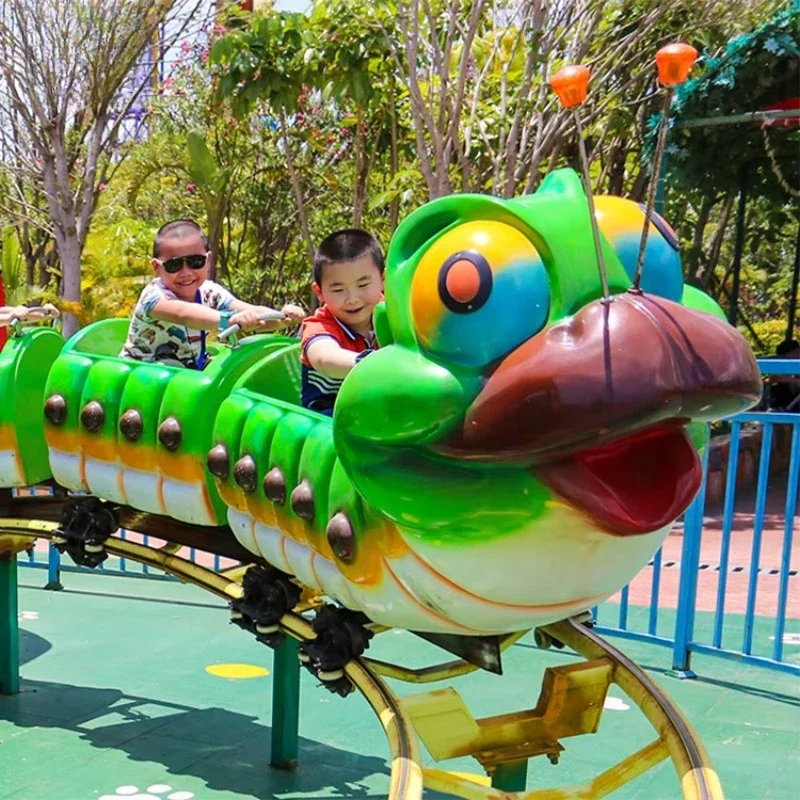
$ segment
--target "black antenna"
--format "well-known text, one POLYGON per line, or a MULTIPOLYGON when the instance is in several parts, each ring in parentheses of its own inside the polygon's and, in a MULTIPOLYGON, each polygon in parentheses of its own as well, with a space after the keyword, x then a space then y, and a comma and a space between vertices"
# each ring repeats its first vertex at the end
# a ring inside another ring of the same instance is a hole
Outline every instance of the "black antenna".
POLYGON ((675 87, 685 82, 698 54, 697 50, 688 44, 674 43, 661 48, 656 55, 656 62, 658 70, 658 80, 665 88, 652 172, 645 209, 645 217, 633 282, 632 291, 639 292, 646 247, 660 173, 670 107, 675 87))
POLYGON ((550 80, 550 86, 556 93, 563 108, 571 110, 578 135, 578 143, 584 183, 589 206, 590 219, 601 282, 604 302, 608 301, 610 296, 606 266, 604 260, 598 225, 596 220, 594 203, 589 171, 589 164, 584 141, 583 131, 578 109, 587 97, 590 71, 587 67, 580 65, 571 65, 561 68, 550 80))

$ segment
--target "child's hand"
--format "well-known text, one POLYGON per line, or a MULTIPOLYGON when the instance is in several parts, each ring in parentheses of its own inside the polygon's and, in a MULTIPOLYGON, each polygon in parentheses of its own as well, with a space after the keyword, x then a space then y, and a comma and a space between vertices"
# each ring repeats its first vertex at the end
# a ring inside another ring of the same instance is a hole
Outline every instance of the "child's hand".
POLYGON ((236 313, 229 318, 229 325, 238 325, 241 330, 258 329, 262 324, 260 318, 263 314, 263 310, 257 307, 253 307, 236 313))
POLYGON ((296 322, 302 322, 306 315, 306 312, 300 307, 294 304, 288 303, 281 308, 281 312, 290 320, 296 322))
POLYGON ((46 303, 40 307, 25 308, 26 313, 25 317, 32 320, 51 319, 59 319, 60 313, 54 305, 50 303, 46 303))

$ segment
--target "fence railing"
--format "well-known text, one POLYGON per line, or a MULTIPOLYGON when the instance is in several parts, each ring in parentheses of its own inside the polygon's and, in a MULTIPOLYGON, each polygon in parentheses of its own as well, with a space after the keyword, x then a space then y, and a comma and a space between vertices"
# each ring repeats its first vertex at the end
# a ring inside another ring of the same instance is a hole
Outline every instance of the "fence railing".
MULTIPOLYGON (((644 571, 619 593, 617 608, 612 602, 595 610, 599 631, 672 648, 672 668, 680 675, 691 676, 691 654, 705 653, 800 675, 800 578, 792 563, 800 464, 800 414, 766 410, 742 414, 730 419, 730 434, 713 439, 703 458, 703 483, 697 497, 683 517, 682 537, 670 535, 644 571), (721 488, 720 497, 708 498, 709 477, 721 488)), ((772 378, 800 373, 800 361, 764 359, 758 362, 763 374, 772 378)))
MULTIPOLYGON (((715 437, 703 457, 703 483, 697 497, 645 569, 612 600, 594 610, 598 631, 671 648, 673 669, 680 675, 690 678, 692 653, 705 653, 800 675, 800 579, 792 561, 800 463, 800 413, 757 411, 732 417, 728 437, 715 437), (710 483, 719 490, 720 497, 707 498, 710 483)), ((20 565, 48 570, 48 587, 60 588, 62 572, 86 570, 61 561, 57 549, 42 544, 20 556, 20 565)), ((107 561, 97 569, 101 574, 173 579, 140 564, 130 565, 124 558, 107 561)), ((759 364, 764 375, 773 376, 800 374, 800 361, 761 360, 759 364)), ((179 554, 216 570, 233 566, 236 562, 185 548, 179 554)), ((122 531, 122 537, 153 545, 151 537, 122 531)))

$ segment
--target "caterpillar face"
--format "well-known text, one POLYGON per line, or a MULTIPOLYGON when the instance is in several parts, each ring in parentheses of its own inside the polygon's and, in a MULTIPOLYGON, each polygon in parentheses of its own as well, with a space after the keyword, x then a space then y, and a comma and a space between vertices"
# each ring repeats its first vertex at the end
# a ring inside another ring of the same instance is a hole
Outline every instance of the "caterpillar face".
MULTIPOLYGON (((369 498, 375 474, 392 462, 425 459, 426 490, 439 495, 437 514, 451 501, 452 513, 457 517, 456 489, 434 485, 445 464, 462 476, 452 483, 468 487, 467 465, 485 475, 521 469, 609 533, 644 533, 668 525, 687 507, 698 487, 701 473, 696 444, 686 426, 745 410, 760 394, 758 370, 745 339, 719 317, 686 306, 709 308, 684 286, 675 233, 655 214, 644 253, 643 291, 631 291, 645 214, 638 204, 616 197, 595 198, 610 297, 603 297, 586 196, 574 172, 552 173, 535 195, 509 200, 479 196, 453 196, 434 201, 407 218, 394 238, 388 258, 384 345, 345 381, 334 418, 339 449, 355 483, 369 498), (657 481, 665 490, 641 503, 637 475, 651 461, 662 466, 657 481)), ((378 504, 401 505, 404 495, 381 492, 378 504)))

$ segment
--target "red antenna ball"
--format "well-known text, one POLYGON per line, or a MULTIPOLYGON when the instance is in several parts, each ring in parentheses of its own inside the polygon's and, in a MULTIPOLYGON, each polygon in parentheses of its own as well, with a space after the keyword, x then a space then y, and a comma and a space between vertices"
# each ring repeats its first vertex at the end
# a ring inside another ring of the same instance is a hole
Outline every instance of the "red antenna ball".
POLYGON ((658 50, 656 60, 660 83, 665 86, 675 86, 683 83, 687 80, 690 70, 698 56, 698 51, 690 45, 683 43, 672 43, 658 50))
POLYGON ((587 96, 589 82, 591 73, 587 67, 580 65, 571 65, 562 68, 551 77, 550 85, 557 95, 563 108, 573 108, 583 103, 587 96))

